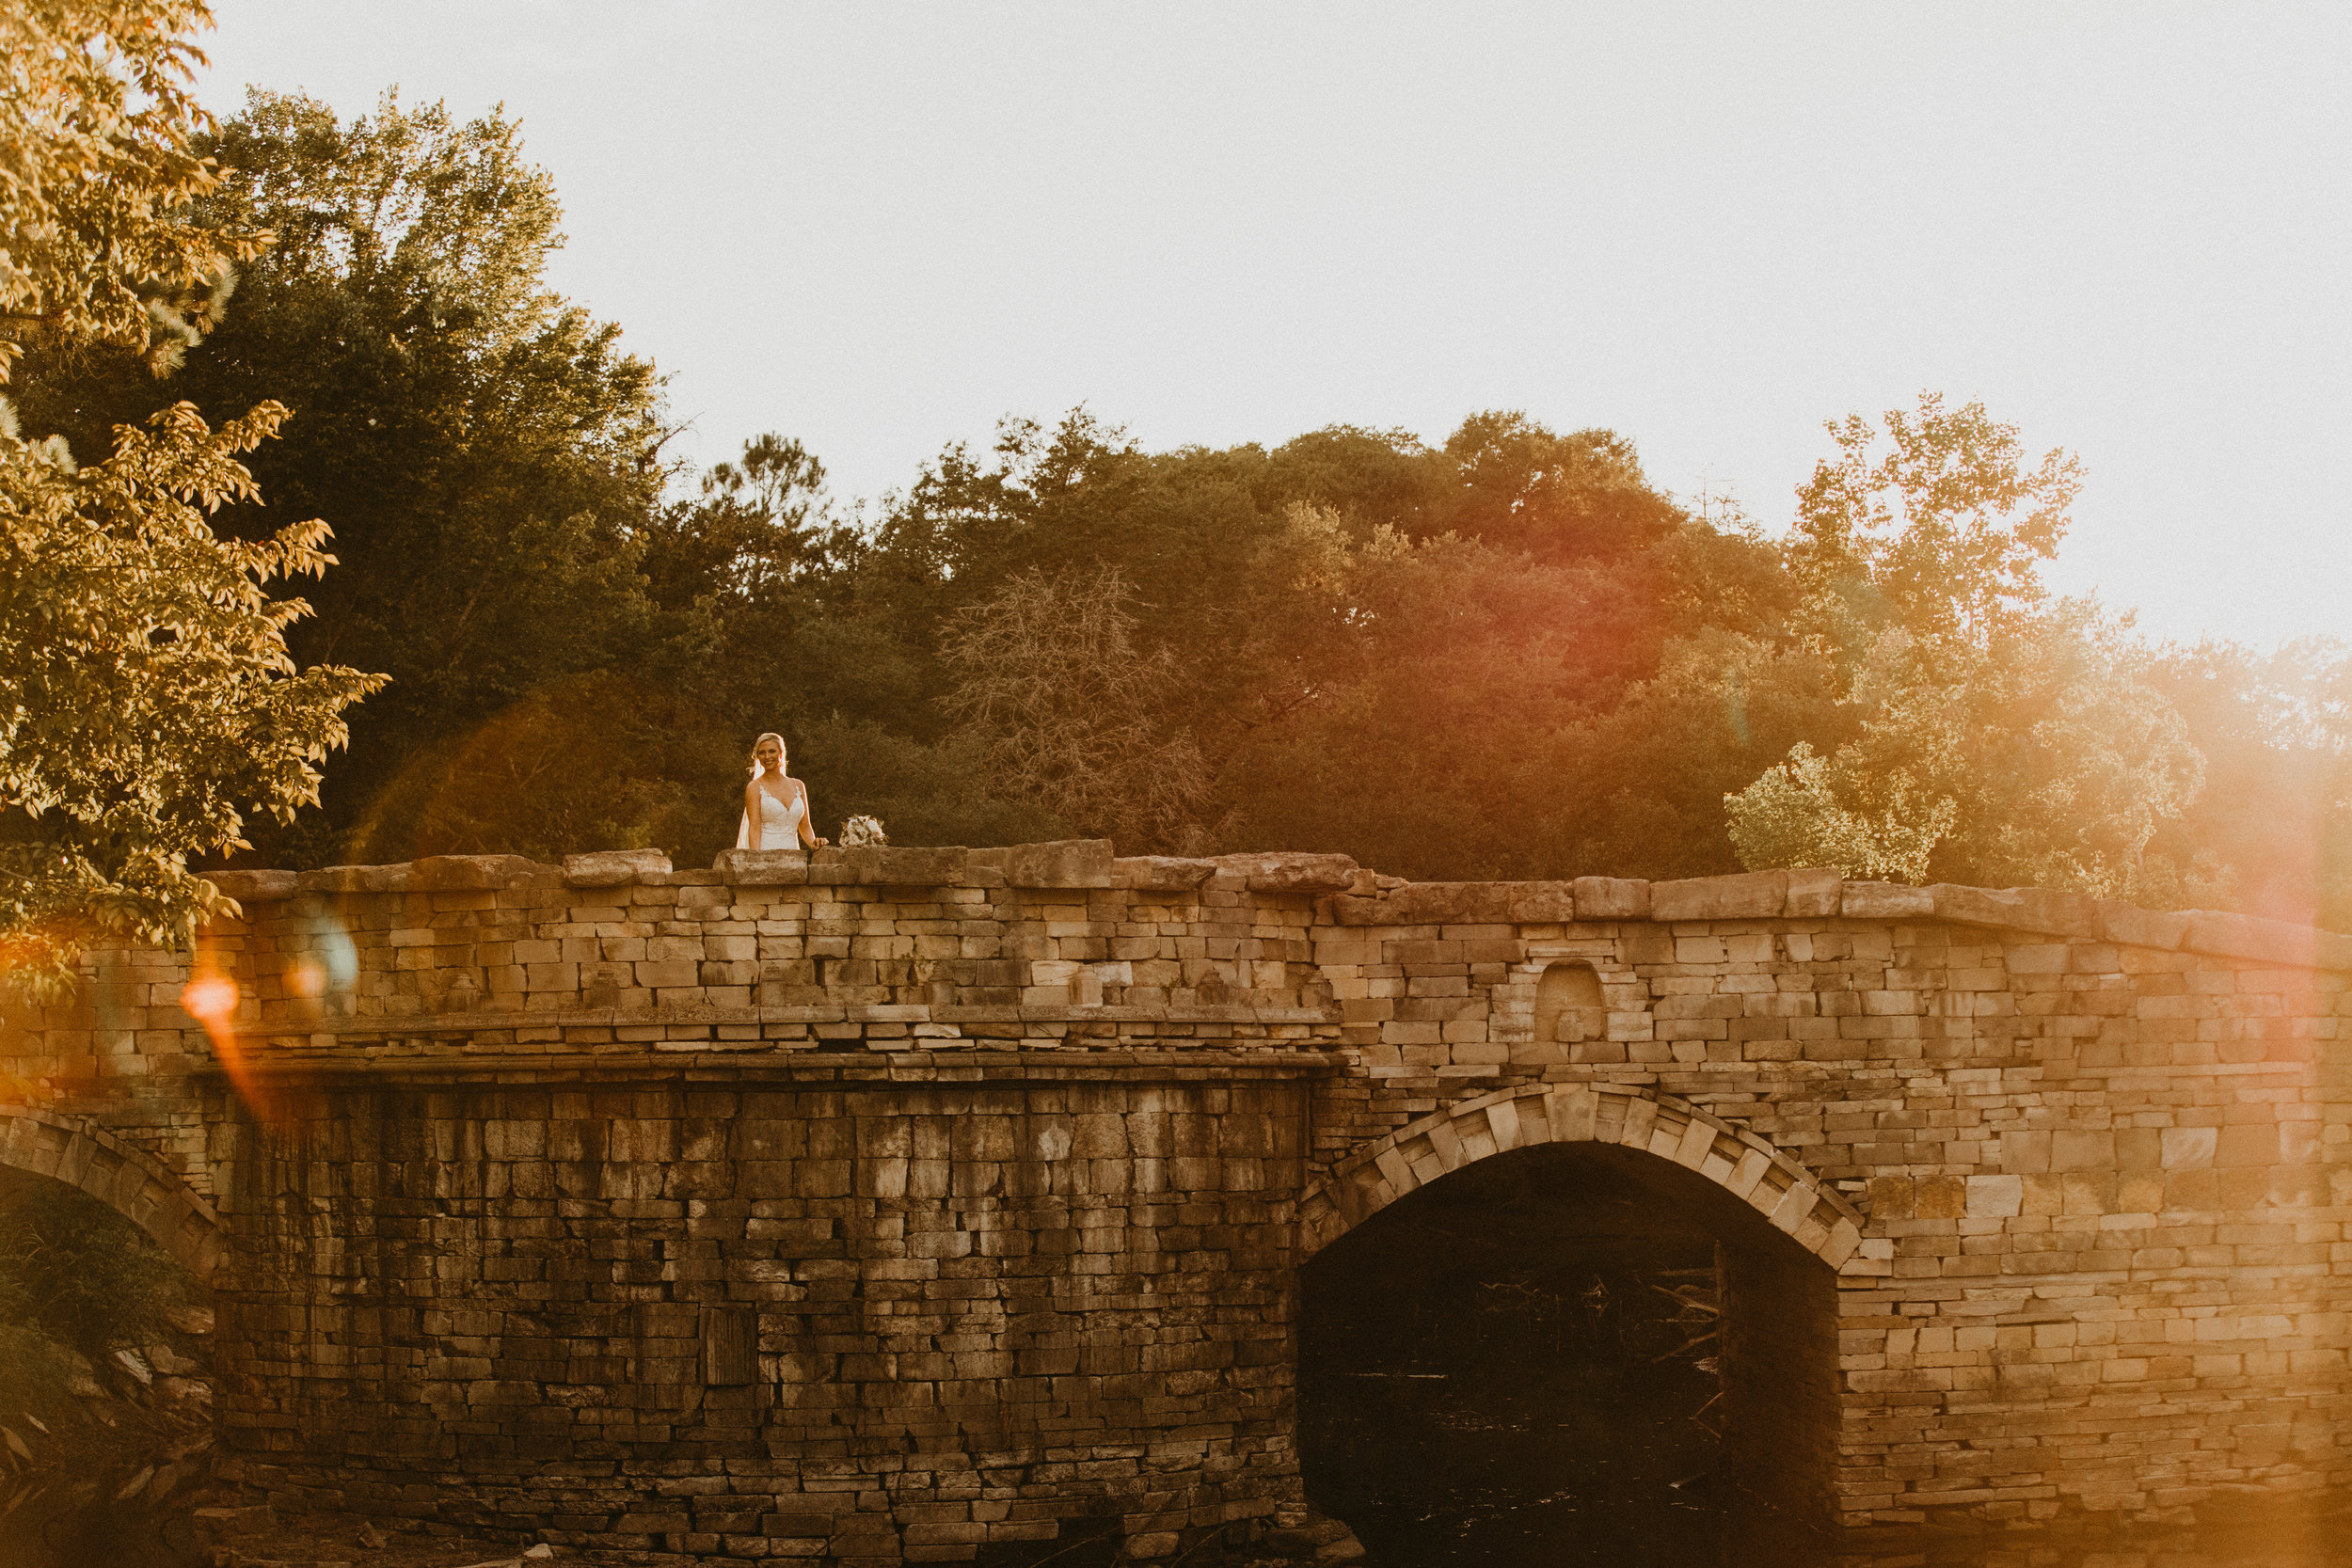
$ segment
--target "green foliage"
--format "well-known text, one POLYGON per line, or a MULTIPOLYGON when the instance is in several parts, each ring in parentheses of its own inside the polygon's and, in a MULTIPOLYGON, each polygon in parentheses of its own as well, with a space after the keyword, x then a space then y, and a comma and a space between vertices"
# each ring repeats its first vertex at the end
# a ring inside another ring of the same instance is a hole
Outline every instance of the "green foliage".
POLYGON ((161 406, 149 383, 219 320, 231 255, 251 256, 267 233, 252 223, 191 224, 187 209, 219 191, 218 175, 191 141, 208 121, 183 90, 198 54, 178 35, 210 19, 201 4, 32 4, 0 18, 0 378, 30 344, 52 375, 77 368, 87 381, 143 386, 137 419, 70 433, 37 421, 38 398, 0 418, 0 960, 37 994, 71 986, 82 925, 183 948, 224 902, 188 860, 240 846, 248 814, 286 820, 318 798, 321 761, 344 736, 342 713, 381 681, 342 666, 299 667, 286 641, 309 607, 266 595, 274 578, 323 572, 327 527, 317 520, 222 538, 212 515, 258 502, 253 477, 239 460, 278 431, 287 409, 267 400, 213 430, 185 400, 161 406), (112 449, 104 461, 78 467, 74 455, 112 449))
MULTIPOLYGON (((391 97, 348 124, 310 99, 263 93, 199 147, 221 165, 185 188, 215 260, 269 230, 227 319, 191 304, 174 395, 210 413, 278 396, 295 416, 253 466, 276 504, 332 524, 341 559, 308 621, 281 619, 293 657, 389 670, 395 684, 359 713, 317 811, 260 833, 257 857, 293 864, 469 849, 534 854, 653 843, 691 864, 732 841, 749 738, 783 730, 824 828, 868 813, 902 845, 1107 832, 1128 849, 1331 848, 1413 878, 1708 875, 1746 864, 1836 863, 1860 876, 2060 885, 2169 903, 2229 901, 2352 924, 2351 664, 2342 649, 2147 651, 2122 622, 2051 597, 2041 580, 2083 476, 2063 451, 2030 460, 2014 427, 1928 394, 1913 409, 1839 421, 1781 540, 1710 500, 1695 514, 1646 480, 1630 442, 1604 429, 1557 434, 1517 410, 1475 411, 1435 445, 1406 432, 1339 424, 1275 445, 1151 451, 1083 407, 1050 424, 1009 418, 986 446, 951 445, 870 515, 834 503, 818 455, 775 434, 700 476, 665 467, 659 377, 544 279, 561 228, 555 190, 500 112, 467 124, 391 97)), ((163 401, 138 365, 90 360, 34 333, 17 386, 25 426, 89 450, 163 401)), ((225 493, 215 529, 283 550, 243 493, 225 493)))
MULTIPOLYGON (((325 518, 335 530, 340 565, 316 593, 316 618, 290 631, 294 657, 387 671, 393 684, 356 718, 350 751, 326 792, 331 832, 257 837, 260 860, 416 852, 384 834, 372 804, 419 757, 447 748, 545 687, 611 668, 660 685, 664 658, 708 641, 709 629, 691 609, 667 617, 646 595, 636 530, 659 502, 657 385, 651 366, 620 351, 617 327, 597 324, 545 289, 543 268, 561 233, 552 181, 524 161, 515 125, 496 114, 460 125, 437 104, 408 109, 392 97, 348 125, 313 100, 259 92, 207 145, 223 175, 196 210, 221 229, 269 228, 281 242, 246 269, 235 312, 189 358, 171 389, 201 409, 238 408, 266 393, 292 410, 284 437, 256 458, 253 470, 275 509, 325 518)), ((156 396, 142 379, 35 356, 21 402, 25 420, 81 443, 111 424, 145 419, 156 396)), ((230 504, 219 523, 249 536, 267 527, 256 506, 230 504)))
POLYGON ((2119 625, 2086 604, 2052 604, 2038 574, 2067 528, 2065 510, 2080 485, 2078 463, 2055 451, 2028 470, 2014 428, 1994 422, 1977 404, 1947 414, 1934 395, 1922 395, 1917 414, 1888 413, 1889 451, 1872 462, 1873 433, 1858 416, 1829 427, 1842 452, 1802 488, 1789 567, 1809 594, 1793 620, 1807 644, 1834 662, 1856 732, 1825 756, 1805 744, 1726 800, 1732 839, 1748 866, 1828 863, 1860 876, 2009 885, 2029 883, 2118 896, 2148 889, 2142 857, 2161 823, 2180 816, 2202 787, 2205 763, 2170 704, 2140 677, 2142 659, 2119 625))
POLYGON ((0 10, 0 382, 6 382, 27 340, 72 351, 96 345, 134 355, 160 374, 219 312, 234 259, 249 258, 269 237, 252 228, 192 223, 187 208, 215 186, 215 169, 191 142, 212 121, 187 92, 202 55, 186 36, 212 24, 203 0, 20 0, 0 10))
POLYGON ((108 1207, 62 1183, 27 1177, 0 1187, 0 1324, 31 1329, 96 1360, 119 1348, 137 1348, 166 1338, 166 1313, 191 1298, 188 1275, 145 1233, 108 1207))
POLYGON ((210 884, 187 870, 188 857, 238 843, 251 803, 284 819, 317 798, 320 761, 344 736, 340 713, 381 681, 338 666, 298 670, 285 649, 283 630, 308 610, 300 599, 271 601, 264 589, 276 578, 325 570, 324 524, 294 524, 257 543, 220 540, 206 515, 254 491, 237 458, 273 432, 283 412, 269 404, 215 434, 183 404, 121 438, 107 461, 72 473, 20 442, 0 442, 0 923, 28 980, 52 988, 68 983, 74 947, 65 928, 79 914, 110 931, 183 949, 221 902, 210 884))

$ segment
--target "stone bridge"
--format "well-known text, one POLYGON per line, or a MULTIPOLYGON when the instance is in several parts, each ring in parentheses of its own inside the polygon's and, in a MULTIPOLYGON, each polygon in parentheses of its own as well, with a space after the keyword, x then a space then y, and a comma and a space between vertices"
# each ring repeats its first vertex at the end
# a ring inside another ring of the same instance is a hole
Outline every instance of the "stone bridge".
POLYGON ((1112 1531, 1131 1561, 1295 1546, 1317 1480, 1298 1447, 1302 1277, 1469 1167, 1614 1171, 1718 1243, 1726 1473, 1823 1524, 2164 1517, 2351 1481, 2352 939, 2226 914, 2159 913, 2044 891, 1895 887, 1804 870, 1663 883, 1406 884, 1326 855, 1123 860, 1087 841, 1008 848, 728 853, 717 870, 679 872, 647 850, 577 857, 561 869, 500 856, 221 878, 244 909, 189 957, 101 948, 72 1006, 9 1006, 0 1042, 0 1163, 75 1184, 119 1207, 213 1284, 221 1315, 218 1421, 247 1479, 280 1495, 384 1514, 438 1516, 665 1560, 1026 1562, 1078 1528, 1112 1531))

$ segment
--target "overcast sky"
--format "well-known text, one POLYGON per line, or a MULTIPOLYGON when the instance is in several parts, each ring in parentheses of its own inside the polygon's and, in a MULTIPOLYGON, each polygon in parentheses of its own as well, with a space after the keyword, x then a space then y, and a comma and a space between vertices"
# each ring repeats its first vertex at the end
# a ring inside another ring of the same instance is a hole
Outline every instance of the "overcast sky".
POLYGON ((2090 478, 2055 576, 2169 637, 2352 635, 2352 493, 2344 464, 2352 417, 2352 6, 1654 5, 803 5, 526 0, 216 0, 206 100, 226 115, 249 83, 312 93, 349 118, 391 85, 470 117, 501 100, 557 183, 568 215, 553 280, 663 368, 689 456, 714 462, 763 429, 801 436, 850 497, 902 487, 944 443, 1084 402, 1151 447, 1281 440, 1331 422, 1404 427, 1438 442, 1470 410, 1514 406, 1560 430, 1605 424, 1635 439, 1653 481, 1681 494, 1730 490, 1767 526, 1786 525, 1792 489, 1828 448, 1822 419, 1907 404, 1929 387, 2019 424, 2029 447, 2079 451, 2090 478))

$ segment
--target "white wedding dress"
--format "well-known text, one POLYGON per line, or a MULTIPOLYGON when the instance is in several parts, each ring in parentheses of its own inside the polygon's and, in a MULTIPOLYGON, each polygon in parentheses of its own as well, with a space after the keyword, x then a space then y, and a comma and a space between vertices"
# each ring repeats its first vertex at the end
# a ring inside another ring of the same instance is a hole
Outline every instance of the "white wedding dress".
POLYGON ((748 813, 742 816, 736 847, 768 850, 803 850, 800 833, 805 812, 804 796, 796 790, 788 805, 762 786, 755 791, 761 816, 755 829, 748 813))

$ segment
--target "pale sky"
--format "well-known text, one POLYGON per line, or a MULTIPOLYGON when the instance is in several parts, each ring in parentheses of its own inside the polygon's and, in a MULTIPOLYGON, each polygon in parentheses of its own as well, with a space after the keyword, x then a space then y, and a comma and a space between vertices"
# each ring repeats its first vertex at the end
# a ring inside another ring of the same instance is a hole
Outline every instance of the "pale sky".
POLYGON ((2352 635, 2352 476, 2342 470, 2352 411, 2352 6, 1813 4, 816 5, 508 0, 216 0, 207 103, 231 114, 249 83, 322 97, 348 119, 390 85, 469 117, 502 100, 561 191, 569 238, 552 280, 661 366, 686 455, 715 462, 764 429, 802 437, 850 498, 900 487, 949 439, 985 440, 1007 412, 1048 420, 1081 401, 1151 447, 1280 440, 1330 422, 1405 427, 1437 442, 1472 409, 1514 406, 1560 430, 1604 424, 1635 439, 1653 481, 1683 495, 1730 489, 1767 526, 1784 526, 1833 416, 1908 404, 1928 387, 2020 425, 2028 447, 2079 451, 2090 477, 2054 580, 2140 614, 2158 637, 2352 635))

